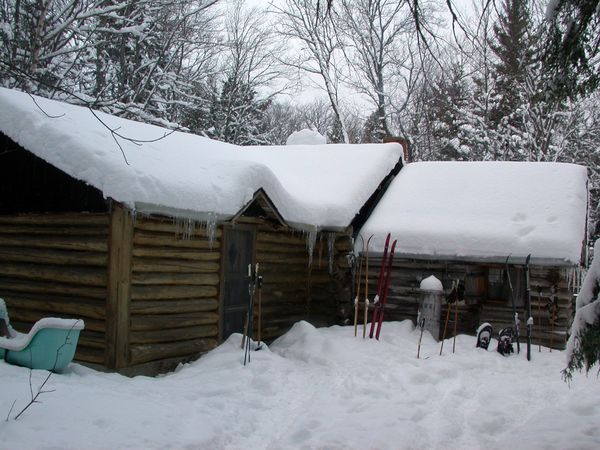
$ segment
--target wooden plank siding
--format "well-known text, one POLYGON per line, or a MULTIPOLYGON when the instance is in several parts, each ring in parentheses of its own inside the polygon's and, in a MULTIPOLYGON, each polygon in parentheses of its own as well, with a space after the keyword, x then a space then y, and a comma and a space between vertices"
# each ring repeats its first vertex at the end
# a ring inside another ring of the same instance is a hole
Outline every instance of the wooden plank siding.
POLYGON ((104 365, 105 361, 105 340, 107 328, 106 314, 109 214, 63 213, 47 214, 0 215, 0 296, 6 300, 13 328, 26 333, 36 321, 44 317, 82 318, 85 322, 85 330, 81 333, 75 359, 81 362, 104 365))
MULTIPOLYGON (((465 282, 466 290, 466 298, 464 304, 459 304, 457 328, 459 333, 474 335, 480 322, 490 322, 496 332, 505 327, 513 326, 512 309, 510 298, 508 294, 503 298, 491 298, 488 294, 488 269, 505 270, 503 265, 427 260, 404 259, 395 257, 385 314, 385 320, 412 320, 415 324, 420 300, 420 282, 432 274, 442 281, 446 292, 450 291, 453 280, 458 279, 465 282)), ((569 268, 531 266, 531 283, 532 315, 534 319, 533 342, 559 349, 564 349, 566 342, 566 334, 572 314, 573 302, 573 293, 569 286, 569 268), (558 318, 552 326, 547 305, 554 295, 559 306, 558 318), (538 300, 538 285, 542 290, 542 295, 538 300), (550 290, 553 285, 557 286, 555 294, 550 290)), ((374 293, 381 259, 370 256, 369 264, 369 291, 374 293)), ((526 307, 522 306, 517 308, 521 322, 520 333, 522 342, 525 337, 526 307)), ((442 308, 442 322, 445 318, 447 311, 445 304, 442 308)), ((453 327, 454 307, 450 316, 450 327, 453 327)))
MULTIPOLYGON (((311 264, 307 247, 307 237, 304 233, 292 230, 264 221, 260 221, 250 218, 241 218, 240 222, 257 226, 255 251, 256 259, 260 266, 260 273, 263 277, 262 300, 262 339, 268 341, 275 339, 289 330, 296 321, 305 320, 316 326, 323 326, 341 322, 339 309, 349 302, 350 292, 345 284, 350 281, 350 270, 345 256, 350 250, 350 236, 346 233, 334 233, 332 263, 331 272, 329 265, 329 250, 327 233, 322 233, 315 243, 311 264)), ((255 332, 257 329, 258 310, 255 303, 255 332)))
POLYGON ((183 237, 174 219, 138 216, 134 222, 131 270, 128 347, 129 351, 128 373, 155 373, 173 368, 177 362, 193 359, 215 347, 218 343, 221 233, 218 229, 214 242, 210 242, 205 228, 197 228, 188 236, 183 237))

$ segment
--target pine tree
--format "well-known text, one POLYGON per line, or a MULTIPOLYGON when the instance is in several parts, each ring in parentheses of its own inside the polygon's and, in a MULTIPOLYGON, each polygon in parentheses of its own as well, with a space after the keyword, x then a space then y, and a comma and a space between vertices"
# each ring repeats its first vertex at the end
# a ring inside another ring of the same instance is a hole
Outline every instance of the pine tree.
POLYGON ((554 93, 562 97, 573 97, 597 89, 600 85, 600 65, 596 59, 600 54, 600 0, 557 0, 549 3, 546 15, 548 25, 545 34, 545 66, 552 77, 550 85, 554 93))
POLYGON ((519 127, 523 124, 519 116, 519 109, 522 104, 520 93, 525 82, 528 68, 532 64, 533 58, 532 43, 528 34, 531 26, 531 22, 526 0, 504 0, 501 14, 493 28, 495 41, 490 47, 499 60, 494 66, 495 90, 494 94, 499 97, 497 104, 492 112, 491 119, 497 125, 501 124, 519 127))
POLYGON ((222 141, 240 145, 256 145, 269 141, 263 128, 263 114, 269 105, 269 101, 257 98, 257 92, 248 84, 230 77, 223 84, 219 95, 211 105, 209 116, 210 127, 207 132, 209 136, 222 141))

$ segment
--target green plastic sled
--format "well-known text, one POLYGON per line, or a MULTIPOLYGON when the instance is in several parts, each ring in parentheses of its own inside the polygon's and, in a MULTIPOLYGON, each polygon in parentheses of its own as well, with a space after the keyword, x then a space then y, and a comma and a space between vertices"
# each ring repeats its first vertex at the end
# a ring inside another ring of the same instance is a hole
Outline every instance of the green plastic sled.
POLYGON ((27 334, 16 332, 10 325, 4 302, 0 298, 0 320, 4 320, 8 329, 9 337, 0 337, 0 358, 11 364, 19 365, 33 369, 39 369, 55 371, 62 371, 73 359, 81 330, 84 329, 84 321, 79 319, 44 318, 36 322, 27 334))

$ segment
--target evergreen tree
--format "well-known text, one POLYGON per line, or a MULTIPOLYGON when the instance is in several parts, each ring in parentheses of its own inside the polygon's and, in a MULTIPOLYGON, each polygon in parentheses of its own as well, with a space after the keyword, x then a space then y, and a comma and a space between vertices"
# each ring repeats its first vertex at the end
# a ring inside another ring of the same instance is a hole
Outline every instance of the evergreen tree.
POLYGON ((532 41, 530 37, 531 20, 526 0, 504 0, 501 13, 493 28, 495 40, 491 44, 491 49, 498 60, 493 66, 494 87, 491 94, 490 125, 493 129, 493 136, 495 149, 500 159, 522 160, 526 158, 526 153, 523 148, 523 143, 526 126, 523 119, 525 101, 523 94, 529 71, 534 61, 532 41))
POLYGON ((554 92, 563 97, 572 97, 597 89, 600 84, 600 65, 597 60, 600 55, 600 0, 557 0, 549 3, 546 13, 546 18, 548 23, 545 36, 545 65, 552 76, 550 86, 554 92))
POLYGON ((532 44, 528 34, 531 26, 531 22, 526 0, 504 0, 502 12, 493 28, 495 40, 491 45, 492 50, 498 58, 498 62, 494 65, 496 81, 495 85, 496 93, 500 98, 493 120, 498 123, 502 117, 509 117, 512 123, 516 122, 515 118, 510 116, 521 105, 519 92, 525 81, 528 67, 532 64, 533 57, 532 44))
POLYGON ((270 101, 257 98, 256 92, 248 83, 244 83, 229 77, 223 84, 219 95, 211 106, 209 115, 211 124, 207 134, 212 137, 222 141, 240 145, 255 145, 264 143, 269 140, 265 135, 263 116, 269 105, 270 101))

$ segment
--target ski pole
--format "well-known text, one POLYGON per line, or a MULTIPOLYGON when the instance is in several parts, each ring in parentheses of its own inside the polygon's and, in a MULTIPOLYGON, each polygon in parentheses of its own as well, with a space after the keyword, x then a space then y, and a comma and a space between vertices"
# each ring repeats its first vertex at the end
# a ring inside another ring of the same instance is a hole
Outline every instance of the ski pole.
POLYGON ((420 357, 420 351, 423 333, 424 331, 425 322, 425 318, 424 317, 420 317, 419 319, 418 317, 418 325, 420 328, 420 334, 418 344, 417 359, 421 358, 420 357))
POLYGON ((453 294, 455 287, 455 283, 453 280, 452 285, 452 289, 447 299, 447 311, 444 328, 441 344, 440 351, 440 356, 442 355, 444 343, 445 338, 451 310, 451 297, 453 294))
MULTIPOLYGON (((456 338, 457 332, 458 309, 458 299, 455 303, 454 325, 454 329, 453 346, 452 353, 455 353, 456 338)), ((458 280, 457 282, 457 287, 458 285, 458 280)))
POLYGON ((531 346, 532 334, 533 320, 531 310, 531 301, 530 278, 530 270, 529 266, 531 254, 526 257, 525 267, 526 287, 527 311, 528 316, 526 325, 527 327, 527 360, 530 361, 531 359, 531 346))
POLYGON ((252 264, 248 264, 249 282, 249 295, 250 297, 248 313, 248 323, 246 341, 244 360, 244 366, 251 361, 250 350, 250 345, 251 337, 253 333, 253 322, 254 318, 253 313, 253 307, 255 288, 256 281, 256 277, 258 272, 259 264, 257 263, 253 272, 252 264))
POLYGON ((263 277, 259 275, 257 279, 258 285, 258 327, 257 336, 258 342, 256 350, 260 350, 262 347, 261 343, 262 319, 262 313, 261 309, 262 303, 262 289, 263 277))
MULTIPOLYGON (((542 286, 538 285, 538 320, 539 322, 537 323, 541 324, 541 287, 542 286)), ((540 336, 539 345, 539 352, 541 352, 541 338, 540 336)))
MULTIPOLYGON (((359 259, 360 259, 358 275, 357 280, 357 287, 356 296, 354 300, 354 336, 357 337, 358 313, 358 309, 360 290, 362 275, 362 268, 363 260, 359 253, 359 259)), ((362 254, 364 255, 365 248, 364 247, 364 239, 359 235, 361 239, 362 243, 362 254)))

